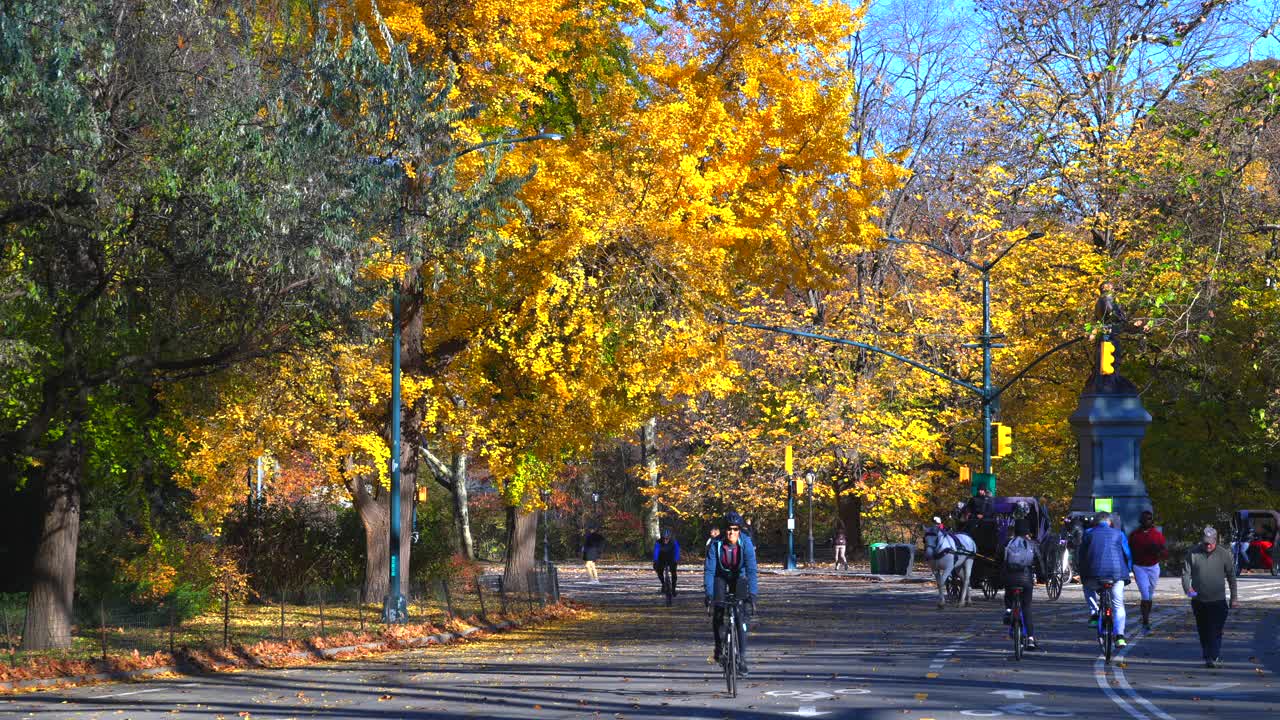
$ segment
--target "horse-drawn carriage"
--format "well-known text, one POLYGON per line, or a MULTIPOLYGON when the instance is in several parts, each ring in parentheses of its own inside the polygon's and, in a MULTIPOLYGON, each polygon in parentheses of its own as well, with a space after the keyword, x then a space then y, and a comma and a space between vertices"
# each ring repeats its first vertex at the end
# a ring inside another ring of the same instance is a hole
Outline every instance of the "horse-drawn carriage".
POLYGON ((1231 521, 1232 533, 1231 551, 1235 562, 1237 576, 1247 569, 1267 570, 1273 575, 1280 575, 1280 512, 1273 510, 1239 510, 1233 514, 1231 521))
MULTIPOLYGON (((981 590, 987 599, 994 597, 1003 586, 1001 564, 1005 547, 1014 535, 1014 525, 1020 520, 1024 520, 1030 529, 1032 541, 1042 547, 1042 561, 1047 561, 1049 557, 1045 550, 1050 540, 1050 523, 1047 509, 1038 499, 1030 497, 994 497, 992 501, 994 515, 971 524, 972 535, 977 548, 974 567, 970 580, 971 587, 981 590)), ((1035 570, 1037 577, 1046 578, 1049 574, 1049 563, 1045 562, 1035 570)), ((1060 559, 1055 545, 1053 559, 1060 559)))
MULTIPOLYGON (((979 589, 987 599, 994 597, 1003 586, 1001 566, 1005 547, 1014 535, 1015 524, 1021 519, 1030 527, 1032 541, 1042 546, 1042 565, 1036 568, 1036 576, 1051 583, 1051 598, 1056 598, 1071 575, 1066 543, 1050 533, 1050 523, 1047 508, 1034 497, 994 497, 992 501, 992 513, 980 520, 968 522, 964 533, 950 533, 935 527, 926 530, 926 557, 935 566, 935 575, 940 584, 940 595, 955 603, 967 602, 967 588, 979 589)), ((940 596, 940 607, 944 604, 940 596)))

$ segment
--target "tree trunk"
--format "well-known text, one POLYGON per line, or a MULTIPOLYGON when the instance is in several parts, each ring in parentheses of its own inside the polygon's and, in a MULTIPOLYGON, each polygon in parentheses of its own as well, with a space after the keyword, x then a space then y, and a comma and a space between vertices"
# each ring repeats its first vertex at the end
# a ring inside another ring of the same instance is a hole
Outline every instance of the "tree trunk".
POLYGON ((347 482, 365 533, 366 547, 366 561, 363 594, 365 602, 381 602, 387 593, 389 580, 389 496, 378 487, 376 476, 363 476, 347 482))
POLYGON ((455 453, 452 460, 450 469, 451 473, 455 516, 460 542, 460 547, 464 556, 469 560, 475 560, 473 540, 470 527, 469 514, 469 500, 467 484, 467 467, 468 457, 466 451, 455 453))
POLYGON ((80 423, 78 419, 71 422, 56 446, 46 476, 43 531, 35 554, 32 582, 22 646, 24 650, 62 649, 71 647, 78 533, 81 513, 81 479, 84 457, 79 439, 80 423))
POLYGON ((645 467, 648 484, 653 494, 646 518, 646 533, 650 546, 660 540, 660 508, 657 493, 659 479, 657 446, 656 437, 656 417, 650 417, 642 428, 641 437, 642 461, 645 467))
POLYGON ((529 512, 513 507, 507 507, 507 543, 506 564, 503 579, 503 586, 507 591, 522 592, 530 592, 529 575, 534 569, 538 518, 536 512, 529 512))

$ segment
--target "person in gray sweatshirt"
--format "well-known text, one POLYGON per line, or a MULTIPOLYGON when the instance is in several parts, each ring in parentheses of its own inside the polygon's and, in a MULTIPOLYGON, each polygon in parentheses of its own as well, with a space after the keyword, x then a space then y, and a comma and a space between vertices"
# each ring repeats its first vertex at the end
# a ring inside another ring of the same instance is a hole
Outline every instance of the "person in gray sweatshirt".
POLYGON ((1182 577, 1183 589, 1191 601, 1206 667, 1213 668, 1221 664, 1220 656, 1223 633, 1228 613, 1228 604, 1224 585, 1230 585, 1230 608, 1238 608, 1237 585, 1232 558, 1229 552, 1219 544, 1217 530, 1211 526, 1205 526, 1202 535, 1202 542, 1196 546, 1186 555, 1182 577))

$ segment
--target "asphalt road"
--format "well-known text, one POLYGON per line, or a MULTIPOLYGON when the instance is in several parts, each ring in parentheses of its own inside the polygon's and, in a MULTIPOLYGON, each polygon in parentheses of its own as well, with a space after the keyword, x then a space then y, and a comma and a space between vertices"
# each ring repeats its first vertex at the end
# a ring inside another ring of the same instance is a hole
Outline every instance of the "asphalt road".
MULTIPOLYGON (((251 718, 255 720, 293 718, 773 718, 796 717, 960 720, 973 717, 1167 719, 1280 717, 1280 581, 1257 575, 1241 579, 1245 607, 1231 615, 1221 669, 1204 669, 1187 603, 1179 598, 1177 579, 1163 579, 1152 633, 1130 632, 1131 646, 1110 668, 1101 664, 1077 586, 1068 586, 1060 600, 1050 603, 1038 588, 1034 616, 1042 651, 1013 662, 997 602, 975 596, 974 608, 935 610, 933 585, 860 581, 855 579, 769 575, 762 579, 760 611, 750 639, 751 676, 741 683, 737 700, 726 697, 719 669, 707 661, 712 640, 695 573, 685 571, 685 587, 673 608, 664 607, 651 572, 605 571, 601 585, 584 584, 577 568, 562 571, 565 595, 598 605, 595 619, 513 632, 469 643, 278 671, 258 671, 39 692, 0 700, 0 718, 251 718)), ((1131 616, 1137 618, 1136 592, 1129 598, 1131 616)))

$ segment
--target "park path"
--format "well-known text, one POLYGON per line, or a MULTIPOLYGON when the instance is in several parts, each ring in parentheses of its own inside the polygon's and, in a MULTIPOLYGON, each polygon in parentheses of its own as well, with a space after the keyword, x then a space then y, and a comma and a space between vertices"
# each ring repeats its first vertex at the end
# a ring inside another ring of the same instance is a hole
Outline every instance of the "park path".
POLYGON ((597 610, 585 619, 523 629, 467 643, 316 666, 49 691, 0 700, 0 718, 106 719, 111 718, 387 718, 770 718, 801 717, 959 720, 976 717, 1098 717, 1143 720, 1274 717, 1280 708, 1279 656, 1280 581, 1252 575, 1241 581, 1248 606, 1231 617, 1225 669, 1203 669, 1185 602, 1177 598, 1176 578, 1164 580, 1153 633, 1130 635, 1135 641, 1122 663, 1103 668, 1085 624, 1078 586, 1070 586, 1056 603, 1037 595, 1038 637, 1046 651, 1012 662, 996 602, 976 598, 972 608, 935 611, 932 585, 826 577, 767 575, 762 578, 760 613, 750 641, 751 676, 741 684, 738 699, 726 698, 719 669, 707 662, 711 639, 696 573, 686 572, 685 587, 673 608, 664 607, 651 572, 632 570, 607 570, 600 585, 587 584, 577 567, 562 572, 564 595, 592 604, 597 610))

